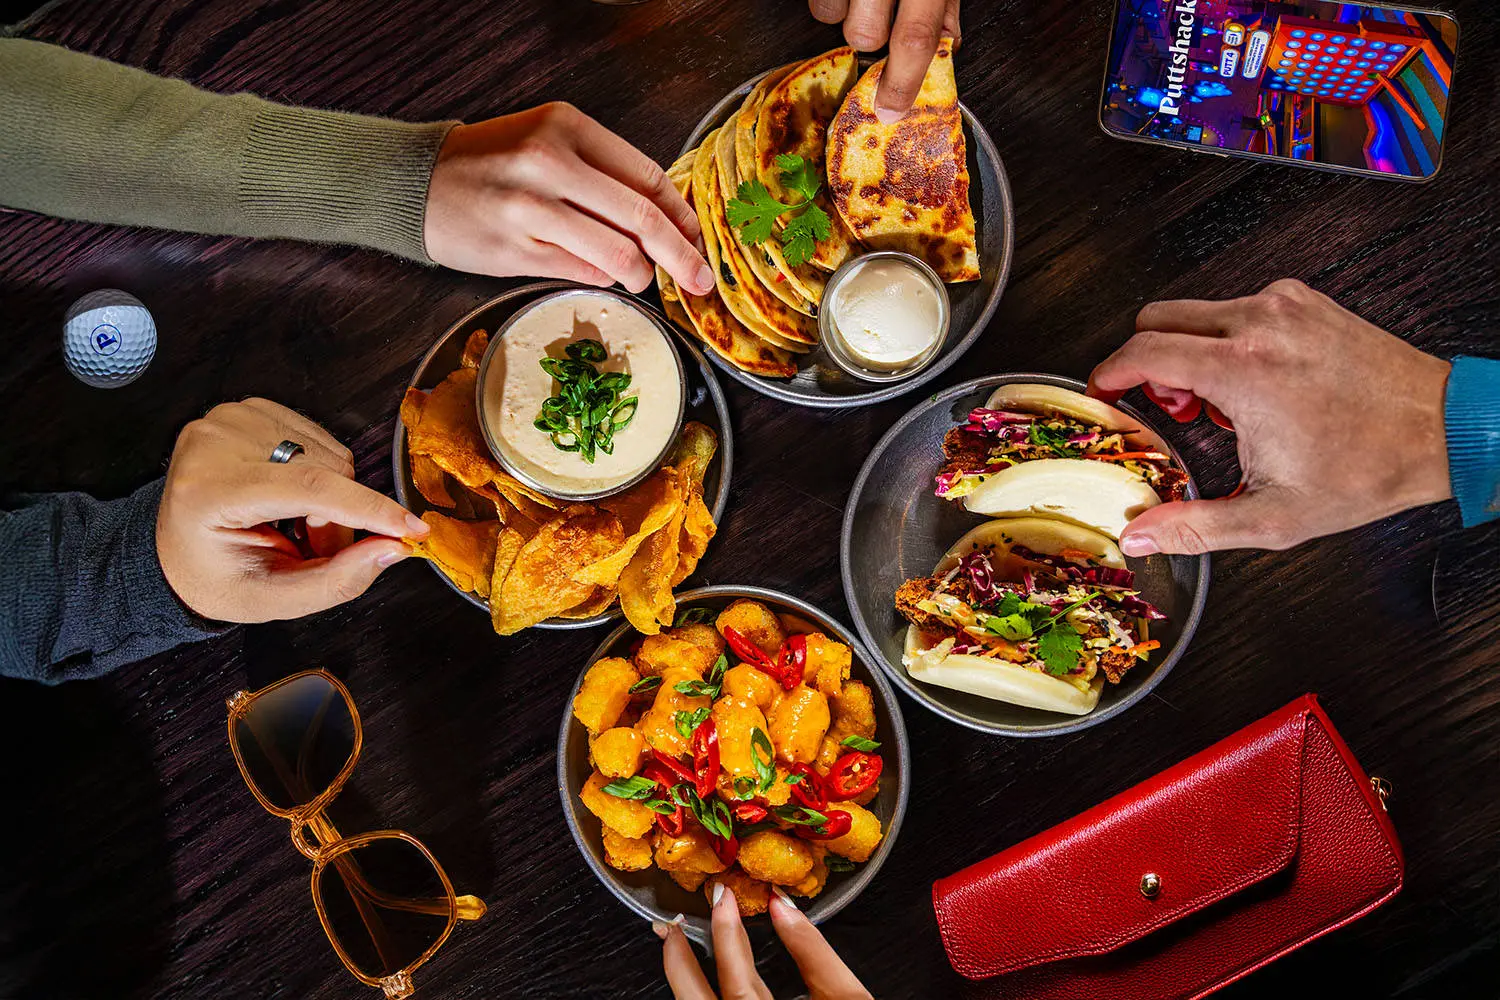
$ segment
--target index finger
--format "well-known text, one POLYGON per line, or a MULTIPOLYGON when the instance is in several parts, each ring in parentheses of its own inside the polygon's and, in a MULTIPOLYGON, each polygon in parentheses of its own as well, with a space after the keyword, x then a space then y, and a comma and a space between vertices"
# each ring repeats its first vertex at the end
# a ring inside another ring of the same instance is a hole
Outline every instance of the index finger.
POLYGON ((798 968, 810 995, 846 998, 869 997, 868 992, 808 918, 789 902, 779 887, 770 904, 773 926, 798 968))
POLYGON ((1226 336, 1233 322, 1240 315, 1239 301, 1172 300, 1153 302, 1143 307, 1136 319, 1137 332, 1154 330, 1196 334, 1206 336, 1226 336))
POLYGON ((885 124, 890 124, 906 114, 914 103, 939 44, 947 8, 947 0, 901 0, 890 36, 888 59, 877 88, 875 110, 877 118, 885 124))
POLYGON ((1206 399, 1213 398, 1217 375, 1222 368, 1222 350, 1225 343, 1218 339, 1187 334, 1148 331, 1137 334, 1095 368, 1089 379, 1088 393, 1111 402, 1127 391, 1148 381, 1169 389, 1186 390, 1206 399))
POLYGON ((220 512, 225 527, 244 528, 286 518, 313 516, 328 522, 395 538, 425 536, 429 530, 427 524, 390 498, 317 464, 283 465, 266 463, 253 465, 231 486, 220 512))
POLYGON ((732 890, 720 883, 715 890, 723 889, 720 898, 713 903, 711 921, 719 987, 724 1000, 748 1000, 755 998, 770 1000, 770 994, 756 971, 750 942, 740 917, 738 903, 732 890))
POLYGON ((670 181, 662 167, 631 144, 587 115, 579 111, 576 126, 572 131, 576 149, 585 162, 596 169, 615 178, 650 199, 667 217, 688 243, 695 243, 702 234, 698 216, 670 181))

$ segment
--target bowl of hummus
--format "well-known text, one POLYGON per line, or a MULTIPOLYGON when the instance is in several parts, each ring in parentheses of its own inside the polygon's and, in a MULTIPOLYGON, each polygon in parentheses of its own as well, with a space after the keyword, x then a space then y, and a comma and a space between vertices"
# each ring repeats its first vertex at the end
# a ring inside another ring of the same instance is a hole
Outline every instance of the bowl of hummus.
POLYGON ((518 309, 494 334, 479 367, 476 388, 480 426, 491 453, 506 472, 548 495, 567 500, 594 500, 622 491, 641 481, 661 464, 679 435, 686 407, 686 380, 680 357, 660 321, 626 297, 608 290, 574 288, 545 295, 518 309))

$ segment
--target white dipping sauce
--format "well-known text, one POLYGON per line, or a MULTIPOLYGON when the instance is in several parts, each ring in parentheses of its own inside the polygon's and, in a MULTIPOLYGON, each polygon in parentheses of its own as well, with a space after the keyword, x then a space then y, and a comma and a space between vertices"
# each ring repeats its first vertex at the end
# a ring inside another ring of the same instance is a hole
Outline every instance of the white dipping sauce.
POLYGON ((656 464, 676 433, 685 390, 673 347, 650 317, 617 297, 581 291, 544 301, 519 315, 505 331, 489 360, 483 394, 482 416, 505 463, 544 490, 569 495, 593 493, 619 486, 656 464), (554 379, 538 364, 543 357, 566 358, 565 347, 582 339, 602 342, 609 358, 595 366, 600 371, 624 371, 632 378, 620 398, 638 397, 638 408, 629 424, 614 434, 612 454, 597 453, 593 463, 585 462, 579 452, 557 449, 548 433, 533 426, 544 401, 558 390, 554 379))
POLYGON ((886 257, 865 261, 840 282, 829 305, 834 326, 852 358, 871 370, 896 371, 914 364, 931 348, 940 335, 941 311, 938 295, 927 278, 904 261, 886 257))

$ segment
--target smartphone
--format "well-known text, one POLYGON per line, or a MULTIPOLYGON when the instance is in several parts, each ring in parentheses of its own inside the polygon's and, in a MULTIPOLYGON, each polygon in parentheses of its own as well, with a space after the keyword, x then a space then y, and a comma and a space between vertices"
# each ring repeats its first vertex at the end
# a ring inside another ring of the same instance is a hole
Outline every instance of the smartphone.
POLYGON ((1124 139, 1352 174, 1415 182, 1432 180, 1441 167, 1459 28, 1451 14, 1392 5, 1257 0, 1117 0, 1099 121, 1107 134, 1124 139))

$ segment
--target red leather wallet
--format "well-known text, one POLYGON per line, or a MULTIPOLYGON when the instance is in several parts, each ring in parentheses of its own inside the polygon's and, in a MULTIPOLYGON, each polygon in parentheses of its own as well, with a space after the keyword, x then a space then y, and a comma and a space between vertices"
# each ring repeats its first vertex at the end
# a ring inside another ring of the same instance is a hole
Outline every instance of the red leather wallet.
POLYGON ((1202 997, 1380 906, 1400 891, 1405 867, 1402 851, 1380 795, 1313 696, 1308 695, 1203 752, 1072 819, 933 885, 934 904, 944 945, 954 969, 969 979, 986 981, 979 995, 1037 1000, 1134 1000, 1202 997))

